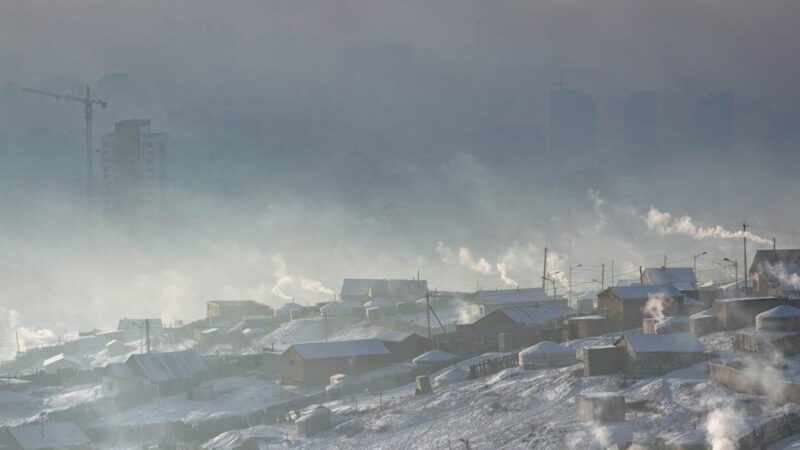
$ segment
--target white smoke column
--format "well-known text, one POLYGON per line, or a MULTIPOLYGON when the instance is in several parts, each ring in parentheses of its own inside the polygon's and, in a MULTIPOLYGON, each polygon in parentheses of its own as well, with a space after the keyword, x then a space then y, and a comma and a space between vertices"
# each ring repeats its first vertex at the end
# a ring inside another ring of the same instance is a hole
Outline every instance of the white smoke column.
POLYGON ((0 359, 7 359, 14 356, 16 352, 16 344, 18 338, 21 351, 22 350, 53 344, 56 340, 56 335, 54 331, 49 329, 39 329, 20 326, 18 310, 10 309, 0 307, 0 359))
POLYGON ((669 212, 663 212, 651 206, 650 210, 642 218, 649 229, 661 235, 685 235, 697 240, 717 238, 718 239, 740 239, 744 237, 754 242, 762 244, 772 244, 771 240, 754 234, 750 232, 728 230, 719 225, 711 227, 699 227, 694 224, 692 218, 688 216, 674 217, 669 212))
POLYGON ((469 248, 461 247, 458 254, 460 264, 472 270, 487 276, 492 273, 492 266, 485 258, 475 258, 472 254, 469 248))
POLYGON ((662 293, 648 295, 648 299, 643 309, 645 313, 656 319, 660 322, 664 321, 665 315, 664 311, 672 300, 662 293))
POLYGON ((796 274, 797 268, 791 271, 782 263, 775 264, 765 263, 764 268, 765 271, 780 282, 781 287, 786 288, 790 288, 796 290, 800 289, 800 275, 796 274))
POLYGON ((276 268, 273 274, 276 280, 271 290, 272 294, 280 298, 287 300, 293 299, 286 290, 293 287, 304 291, 329 296, 333 296, 333 291, 325 286, 321 282, 303 277, 293 275, 289 272, 284 258, 282 254, 278 253, 271 256, 276 268))
POLYGON ((509 274, 509 270, 508 266, 506 262, 501 261, 497 263, 496 267, 500 276, 502 281, 507 285, 518 285, 518 283, 515 279, 511 278, 509 274))
POLYGON ((456 323, 461 324, 470 324, 481 318, 480 309, 477 305, 463 301, 458 301, 455 305, 459 312, 459 315, 456 323))
POLYGON ((739 448, 738 443, 740 430, 744 430, 746 425, 743 413, 730 406, 724 406, 714 410, 708 414, 705 425, 707 437, 707 441, 713 450, 735 450, 739 448))

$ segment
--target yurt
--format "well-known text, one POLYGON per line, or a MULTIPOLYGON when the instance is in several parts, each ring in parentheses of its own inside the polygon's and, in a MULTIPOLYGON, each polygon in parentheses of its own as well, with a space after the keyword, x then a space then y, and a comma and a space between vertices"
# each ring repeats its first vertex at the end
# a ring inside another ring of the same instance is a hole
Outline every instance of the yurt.
POLYGON ((438 350, 433 350, 422 354, 412 359, 413 365, 419 370, 426 371, 435 370, 446 366, 456 360, 456 356, 446 352, 438 350))
POLYGON ((434 386, 438 387, 467 380, 469 375, 468 371, 459 367, 455 366, 455 367, 450 368, 434 378, 434 386))
POLYGON ((568 366, 576 363, 576 358, 575 351, 563 345, 549 341, 544 341, 536 344, 519 352, 519 365, 524 369, 531 370, 547 368, 568 366))
POLYGON ((800 309, 786 305, 782 305, 761 313, 756 316, 756 329, 759 331, 796 331, 800 330, 800 309))

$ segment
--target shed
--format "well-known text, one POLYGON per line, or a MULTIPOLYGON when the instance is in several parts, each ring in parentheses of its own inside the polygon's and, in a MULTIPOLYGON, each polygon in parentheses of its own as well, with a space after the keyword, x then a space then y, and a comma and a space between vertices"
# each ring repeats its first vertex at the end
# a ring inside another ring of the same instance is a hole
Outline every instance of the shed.
POLYGON ((492 347, 497 348, 497 340, 500 333, 512 334, 512 341, 518 346, 530 345, 541 339, 540 332, 547 328, 555 328, 561 325, 564 320, 574 315, 576 311, 565 306, 547 304, 539 306, 530 306, 508 307, 495 310, 471 324, 457 325, 457 332, 471 336, 475 339, 490 343, 492 347))
POLYGON ((345 300, 350 299, 365 302, 371 299, 379 298, 391 300, 395 303, 413 301, 423 298, 427 295, 428 291, 427 280, 401 279, 350 279, 348 278, 343 280, 342 287, 340 293, 340 299, 345 300))
POLYGON ((756 329, 760 331, 793 331, 800 332, 800 309, 786 305, 782 305, 761 313, 756 316, 756 329))
POLYGON ((597 315, 589 315, 587 316, 570 317, 566 322, 569 329, 569 339, 576 339, 602 335, 611 331, 610 322, 605 316, 597 315))
POLYGON ((391 353, 385 344, 379 339, 361 339, 357 340, 293 344, 284 351, 283 356, 287 363, 284 372, 284 380, 291 382, 305 384, 311 384, 324 383, 330 376, 340 373, 353 375, 383 367, 389 362, 391 353))
POLYGON ((577 362, 574 350, 561 344, 549 341, 543 341, 523 350, 519 352, 519 366, 524 369, 529 370, 568 366, 577 362))
POLYGON ((77 449, 91 449, 91 442, 87 435, 73 422, 55 422, 53 423, 34 423, 7 428, 2 439, 8 448, 24 450, 77 449))
POLYGON ((681 311, 684 296, 673 285, 638 285, 636 286, 616 286, 608 288, 598 294, 598 311, 610 319, 613 324, 624 329, 631 329, 640 327, 645 314, 644 309, 648 301, 652 298, 658 297, 666 300, 664 314, 672 315, 681 311))
POLYGON ((711 309, 708 309, 694 314, 689 317, 689 332, 699 337, 716 331, 719 329, 719 323, 716 317, 712 313, 711 309))
POLYGON ((73 374, 84 369, 84 365, 82 359, 74 356, 65 355, 64 352, 44 360, 42 364, 44 372, 50 374, 57 374, 64 375, 73 374))
POLYGON ((590 346, 582 348, 582 356, 584 368, 584 376, 593 376, 614 374, 623 372, 624 368, 625 354, 622 348, 612 345, 599 345, 597 346, 590 346))
POLYGON ((331 411, 327 408, 321 405, 318 405, 305 415, 297 419, 296 422, 298 433, 308 437, 328 430, 331 428, 331 411))
POLYGON ((207 318, 226 318, 235 321, 241 320, 245 316, 252 316, 256 315, 267 316, 272 316, 274 310, 268 305, 251 300, 213 300, 207 302, 207 318))
POLYGON ((104 396, 109 397, 115 397, 137 391, 144 387, 144 382, 136 376, 129 366, 125 363, 110 363, 103 369, 102 376, 102 385, 104 396))
POLYGON ((186 392, 199 382, 207 370, 207 366, 193 349, 184 351, 160 353, 149 353, 132 355, 126 360, 126 364, 137 378, 141 380, 147 385, 155 389, 156 395, 168 395, 179 392, 186 392))
POLYGON ((687 332, 689 328, 689 318, 684 316, 671 316, 658 319, 656 318, 644 318, 642 326, 643 332, 646 334, 666 334, 682 332, 687 332))
POLYGON ((583 393, 577 396, 576 400, 577 420, 580 422, 590 422, 601 423, 620 422, 625 420, 626 407, 624 396, 615 393, 607 392, 595 392, 591 393, 583 393))
POLYGON ((704 361, 706 358, 705 349, 696 336, 690 333, 676 333, 664 335, 625 334, 614 343, 624 350, 624 370, 625 374, 634 378, 646 378, 659 375, 704 361))
POLYGON ((341 301, 333 301, 321 307, 320 312, 330 318, 343 317, 350 317, 363 316, 364 314, 363 304, 357 301, 351 300, 345 300, 341 301))
POLYGON ((697 277, 692 267, 658 267, 656 268, 645 268, 643 272, 642 284, 647 285, 671 285, 680 291, 685 292, 697 291, 697 277))

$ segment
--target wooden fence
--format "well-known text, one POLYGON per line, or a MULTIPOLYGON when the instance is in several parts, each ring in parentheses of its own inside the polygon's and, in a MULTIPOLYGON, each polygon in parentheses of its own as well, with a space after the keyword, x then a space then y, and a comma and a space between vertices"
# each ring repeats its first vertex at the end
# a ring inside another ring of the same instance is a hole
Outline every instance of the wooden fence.
POLYGON ((766 380, 759 374, 746 372, 730 366, 718 363, 710 362, 708 364, 710 378, 715 381, 737 392, 752 395, 765 395, 772 394, 772 400, 779 404, 783 404, 792 402, 796 403, 800 403, 800 384, 781 380, 770 379, 766 380), (767 392, 766 385, 769 385, 769 392, 767 392))
POLYGON ((513 353, 508 355, 484 360, 469 366, 469 379, 474 379, 490 375, 512 367, 519 367, 518 359, 519 361, 518 353, 513 353))

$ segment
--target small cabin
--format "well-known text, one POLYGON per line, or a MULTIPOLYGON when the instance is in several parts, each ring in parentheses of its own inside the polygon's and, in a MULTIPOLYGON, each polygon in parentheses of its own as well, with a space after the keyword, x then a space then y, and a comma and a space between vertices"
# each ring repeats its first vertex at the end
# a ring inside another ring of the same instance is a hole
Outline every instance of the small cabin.
POLYGON ((283 357, 287 362, 283 376, 284 380, 291 383, 304 384, 319 384, 324 383, 333 375, 340 373, 354 375, 384 367, 390 362, 391 352, 380 339, 362 339, 358 340, 293 344, 284 351, 283 357))
POLYGON ((582 393, 576 397, 576 403, 577 421, 580 422, 608 423, 625 421, 626 407, 624 396, 609 392, 594 392, 592 393, 582 393))
POLYGON ((85 366, 82 359, 78 357, 66 355, 62 353, 45 360, 42 364, 44 372, 48 374, 69 375, 73 375, 85 368, 85 366))
POLYGON ((796 307, 800 307, 800 299, 795 298, 775 297, 746 297, 742 298, 719 299, 715 300, 712 306, 712 312, 718 319, 721 325, 724 329, 731 330, 754 326, 756 316, 761 313, 782 305, 786 305, 796 307))
POLYGON ((624 373, 633 378, 646 378, 661 375, 668 372, 699 363, 707 359, 704 346, 692 333, 676 333, 663 335, 631 334, 625 334, 615 342, 615 346, 624 350, 624 373))
POLYGON ((636 286, 616 286, 608 288, 598 294, 598 312, 609 318, 615 328, 628 329, 639 328, 645 315, 645 307, 652 298, 662 299, 663 305, 663 314, 668 315, 675 315, 682 311, 684 296, 674 286, 670 285, 653 286, 649 285, 638 285, 636 286))
POLYGON ((603 335, 612 331, 609 320, 605 316, 597 315, 590 315, 586 316, 569 317, 566 321, 569 331, 569 339, 571 340, 603 335))

